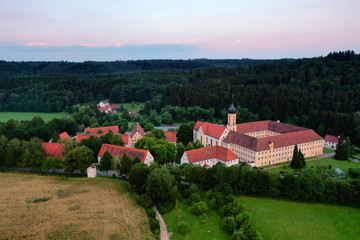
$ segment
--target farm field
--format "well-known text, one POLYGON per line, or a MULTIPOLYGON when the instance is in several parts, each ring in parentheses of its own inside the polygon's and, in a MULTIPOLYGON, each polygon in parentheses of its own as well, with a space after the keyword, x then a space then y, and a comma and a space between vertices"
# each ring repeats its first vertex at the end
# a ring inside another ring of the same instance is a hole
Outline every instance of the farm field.
POLYGON ((137 205, 128 183, 120 180, 104 178, 89 179, 85 178, 68 178, 56 176, 44 176, 33 174, 9 173, 0 173, 0 239, 153 239, 145 211, 137 205))
POLYGON ((11 118, 18 121, 25 120, 30 120, 35 116, 41 116, 45 122, 49 121, 55 118, 61 118, 65 115, 69 115, 66 113, 47 113, 27 112, 0 112, 0 122, 6 122, 11 118))
POLYGON ((163 215, 163 219, 167 225, 167 231, 173 233, 170 239, 175 239, 180 240, 184 239, 209 240, 227 240, 231 237, 225 232, 223 230, 221 226, 222 217, 214 210, 210 208, 209 202, 205 201, 209 207, 209 212, 207 214, 206 219, 206 223, 204 224, 201 223, 202 219, 198 216, 190 213, 190 206, 183 197, 178 203, 177 201, 177 207, 169 213, 163 215), (177 224, 181 221, 187 222, 190 228, 190 232, 184 234, 178 233, 177 224))
POLYGON ((255 228, 260 232, 265 240, 275 240, 279 239, 296 240, 306 240, 310 239, 325 240, 350 240, 359 239, 360 231, 358 224, 360 220, 360 209, 355 208, 331 205, 287 201, 264 198, 242 196, 238 198, 244 206, 250 217, 250 221, 255 228))

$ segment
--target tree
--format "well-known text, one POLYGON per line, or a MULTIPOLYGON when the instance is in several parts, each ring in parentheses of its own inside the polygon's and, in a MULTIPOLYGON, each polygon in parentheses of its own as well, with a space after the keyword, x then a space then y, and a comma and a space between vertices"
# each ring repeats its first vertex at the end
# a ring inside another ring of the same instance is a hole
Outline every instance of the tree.
POLYGON ((350 139, 351 138, 347 137, 340 136, 339 142, 337 148, 335 152, 335 154, 334 158, 338 160, 348 160, 350 156, 350 139))
POLYGON ((193 145, 194 146, 194 150, 195 149, 203 148, 204 146, 200 140, 196 140, 193 145))
POLYGON ((144 130, 147 131, 152 131, 154 128, 154 124, 150 122, 147 122, 144 127, 144 130))
POLYGON ((140 194, 145 193, 146 184, 147 178, 150 172, 150 169, 145 164, 140 162, 141 163, 136 163, 136 164, 132 166, 129 172, 129 180, 130 184, 134 186, 137 193, 140 194))
POLYGON ((186 149, 185 148, 184 144, 181 142, 180 142, 177 147, 177 154, 180 159, 183 155, 186 149))
POLYGON ((61 159, 56 156, 52 157, 48 157, 44 160, 41 168, 43 169, 41 170, 48 170, 52 169, 52 170, 54 174, 56 170, 62 168, 62 159, 61 159))
POLYGON ((291 160, 290 167, 293 169, 299 169, 304 168, 306 164, 305 159, 303 153, 299 150, 297 145, 295 145, 293 155, 292 162, 291 160))
POLYGON ((121 174, 125 174, 126 179, 127 177, 129 172, 132 164, 133 159, 130 157, 125 153, 120 157, 119 161, 120 160, 119 164, 118 169, 120 173, 121 174))
POLYGON ((107 176, 108 176, 108 171, 112 169, 114 164, 113 160, 113 156, 111 155, 109 151, 105 151, 101 159, 100 164, 99 166, 100 170, 105 171, 107 172, 107 176))
POLYGON ((259 116, 261 120, 268 120, 272 119, 272 110, 267 106, 262 106, 259 110, 259 116))
POLYGON ((94 136, 90 136, 90 137, 86 139, 82 139, 80 143, 81 146, 86 146, 91 150, 92 150, 94 154, 94 158, 98 157, 97 156, 97 152, 98 154, 100 150, 102 145, 102 142, 100 138, 94 136))
POLYGON ((7 146, 6 153, 5 162, 5 166, 10 167, 16 167, 21 160, 21 156, 23 152, 22 145, 19 139, 15 138, 10 140, 7 146))
POLYGON ((14 120, 12 119, 10 119, 6 122, 5 127, 6 132, 9 132, 15 129, 16 129, 16 124, 14 120))
POLYGON ((126 108, 125 108, 121 115, 122 118, 127 120, 130 121, 131 119, 129 112, 126 108))
POLYGON ((155 203, 164 203, 173 201, 176 199, 172 199, 171 195, 170 193, 175 184, 175 180, 174 176, 172 176, 168 170, 164 168, 157 168, 150 172, 146 184, 146 191, 147 193, 155 203))
POLYGON ((158 139, 164 139, 166 140, 165 132, 161 129, 153 129, 149 135, 151 137, 158 139))
POLYGON ((37 169, 41 170, 42 165, 44 160, 45 160, 45 150, 42 145, 41 140, 35 137, 30 140, 30 142, 25 142, 24 144, 24 148, 25 150, 23 155, 22 158, 21 166, 25 167, 29 167, 33 169, 37 169))
POLYGON ((188 143, 193 141, 193 130, 188 124, 184 124, 180 126, 177 134, 179 142, 182 142, 185 147, 188 143))
POLYGON ((76 170, 80 170, 81 174, 83 175, 88 167, 93 163, 94 163, 94 154, 92 150, 91 150, 86 146, 80 146, 75 148, 68 153, 67 154, 63 162, 64 168, 65 171, 71 173, 75 171, 76 170))
POLYGON ((60 139, 59 133, 56 131, 54 131, 51 137, 53 143, 57 143, 60 139))
POLYGON ((102 129, 98 129, 97 134, 103 134, 103 130, 102 129))
POLYGON ((186 147, 187 152, 189 150, 193 150, 194 148, 194 146, 192 142, 189 142, 186 147))
POLYGON ((119 146, 124 146, 125 144, 121 135, 115 134, 111 137, 110 143, 111 141, 111 144, 119 146))

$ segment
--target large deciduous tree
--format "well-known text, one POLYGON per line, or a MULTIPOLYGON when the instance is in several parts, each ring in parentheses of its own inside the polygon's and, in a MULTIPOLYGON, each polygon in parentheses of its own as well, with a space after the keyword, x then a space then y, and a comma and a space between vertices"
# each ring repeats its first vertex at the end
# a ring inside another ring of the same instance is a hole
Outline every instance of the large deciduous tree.
POLYGON ((95 162, 94 155, 93 151, 91 150, 86 146, 80 146, 75 148, 68 153, 67 154, 63 162, 64 168, 66 172, 70 172, 71 173, 75 171, 76 170, 80 170, 81 174, 84 174, 86 170, 91 164, 95 162))
POLYGON ((338 160, 348 160, 350 156, 350 139, 349 137, 345 137, 341 136, 339 140, 339 142, 337 148, 335 152, 335 154, 334 158, 338 160))

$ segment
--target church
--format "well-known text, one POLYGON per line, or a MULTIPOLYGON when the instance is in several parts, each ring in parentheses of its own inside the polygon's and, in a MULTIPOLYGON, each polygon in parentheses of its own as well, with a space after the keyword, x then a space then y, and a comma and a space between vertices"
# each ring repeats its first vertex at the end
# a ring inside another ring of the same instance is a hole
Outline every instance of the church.
POLYGON ((322 137, 318 135, 315 131, 301 127, 270 120, 246 123, 236 124, 236 109, 232 103, 228 110, 227 125, 225 126, 204 122, 198 121, 193 129, 194 141, 198 140, 202 142, 205 147, 212 146, 221 146, 230 150, 238 157, 240 162, 244 162, 253 167, 259 167, 284 162, 292 161, 293 151, 296 144, 306 158, 323 154, 323 149, 324 141, 322 137))

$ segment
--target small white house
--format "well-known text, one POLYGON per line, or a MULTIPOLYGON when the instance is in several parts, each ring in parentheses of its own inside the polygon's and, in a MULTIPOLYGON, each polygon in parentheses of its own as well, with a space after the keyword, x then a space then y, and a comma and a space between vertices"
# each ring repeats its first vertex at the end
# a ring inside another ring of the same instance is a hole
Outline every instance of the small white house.
POLYGON ((337 137, 330 135, 326 135, 324 141, 324 147, 331 148, 336 150, 337 148, 340 136, 338 137, 337 137))
POLYGON ((91 164, 87 169, 87 174, 88 178, 96 178, 97 174, 97 172, 95 164, 91 164))

